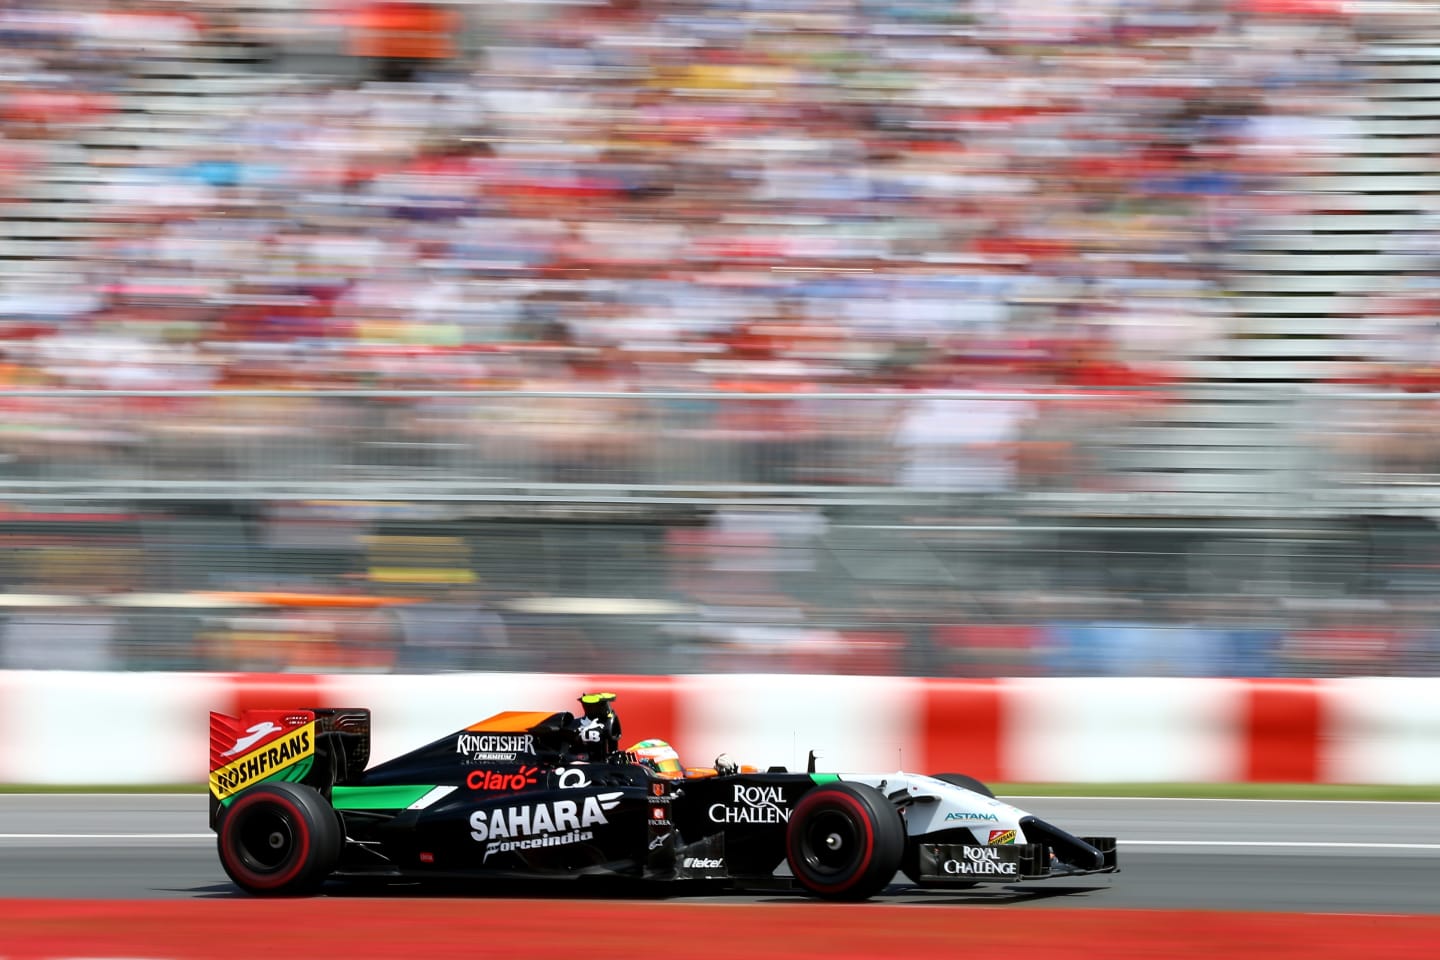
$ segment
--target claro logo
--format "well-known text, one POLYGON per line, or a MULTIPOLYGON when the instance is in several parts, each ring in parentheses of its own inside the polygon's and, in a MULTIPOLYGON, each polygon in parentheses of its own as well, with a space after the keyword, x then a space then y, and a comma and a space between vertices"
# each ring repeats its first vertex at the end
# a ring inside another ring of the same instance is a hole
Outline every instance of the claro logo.
POLYGON ((466 784, 471 790, 491 792, 517 792, 536 784, 538 768, 533 766, 521 766, 517 772, 508 773, 491 770, 474 770, 467 775, 466 784))
POLYGON ((617 791, 585 797, 581 800, 559 800, 547 803, 515 805, 489 810, 482 809, 472 812, 469 822, 472 840, 486 843, 484 860, 497 853, 561 846, 593 839, 594 835, 588 828, 609 823, 605 813, 618 805, 621 793, 617 791))
POLYGON ((770 824, 787 823, 791 813, 781 787, 772 785, 744 785, 738 784, 733 787, 732 802, 713 803, 709 809, 709 816, 713 823, 743 823, 770 824))

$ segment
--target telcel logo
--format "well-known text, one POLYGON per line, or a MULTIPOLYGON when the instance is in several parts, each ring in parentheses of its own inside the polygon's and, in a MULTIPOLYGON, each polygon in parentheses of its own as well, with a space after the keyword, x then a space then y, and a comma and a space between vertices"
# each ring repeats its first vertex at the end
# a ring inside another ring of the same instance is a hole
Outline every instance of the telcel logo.
POLYGON ((683 866, 688 869, 718 869, 723 867, 723 860, 697 857, 687 857, 683 862, 683 866))

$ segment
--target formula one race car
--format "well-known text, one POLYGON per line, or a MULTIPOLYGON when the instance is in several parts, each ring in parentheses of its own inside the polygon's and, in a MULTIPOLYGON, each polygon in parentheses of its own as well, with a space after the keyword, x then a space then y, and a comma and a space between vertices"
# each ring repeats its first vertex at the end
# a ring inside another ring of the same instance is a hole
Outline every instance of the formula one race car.
POLYGON ((568 712, 503 712, 369 770, 370 716, 368 709, 253 710, 237 718, 211 713, 210 818, 223 868, 238 886, 257 895, 314 893, 327 878, 462 879, 613 876, 659 881, 703 880, 750 889, 796 886, 826 900, 863 900, 883 890, 901 872, 918 886, 971 886, 1117 871, 1114 837, 1077 837, 996 799, 982 783, 962 775, 816 773, 806 773, 738 767, 722 756, 713 768, 686 768, 663 740, 644 740, 620 751, 620 725, 611 694, 586 694, 578 717, 568 712))

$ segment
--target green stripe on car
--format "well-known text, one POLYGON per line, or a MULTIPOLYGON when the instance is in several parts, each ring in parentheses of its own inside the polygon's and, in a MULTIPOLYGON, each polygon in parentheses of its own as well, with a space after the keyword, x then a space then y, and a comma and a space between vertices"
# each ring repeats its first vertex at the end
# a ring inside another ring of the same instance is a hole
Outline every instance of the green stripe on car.
POLYGON ((346 786, 336 786, 332 788, 331 801, 334 808, 340 810, 391 810, 407 808, 435 789, 436 785, 424 785, 346 786))

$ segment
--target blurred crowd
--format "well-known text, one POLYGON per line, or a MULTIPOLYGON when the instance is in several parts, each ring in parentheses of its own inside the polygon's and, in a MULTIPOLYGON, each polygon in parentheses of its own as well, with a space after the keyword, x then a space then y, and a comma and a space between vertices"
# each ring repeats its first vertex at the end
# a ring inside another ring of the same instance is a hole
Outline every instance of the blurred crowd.
MULTIPOLYGON (((1256 218, 1319 210, 1324 196, 1286 188, 1286 177, 1322 170, 1348 125, 1356 54, 1376 25, 1406 15, 1406 4, 1199 0, 1054 0, 1016 5, 983 0, 618 0, 445 5, 397 0, 238 6, 176 0, 5 0, 0 16, 0 215, 12 237, 0 257, 0 387, 162 390, 391 388, 797 395, 797 401, 652 405, 572 400, 370 404, 306 399, 6 400, 0 472, 22 480, 374 477, 385 464, 500 480, 849 483, 990 490, 1024 486, 1129 489, 1168 482, 1162 472, 1120 482, 1099 448, 1171 395, 1115 400, 1116 392, 1173 385, 1225 335, 1226 257, 1256 218), (849 407, 803 401, 814 392, 935 390, 1108 393, 1109 405, 935 402, 849 407)), ((1384 306, 1409 333, 1433 305, 1413 297, 1384 306)), ((1410 440, 1397 435, 1353 455, 1382 461, 1410 440)), ((1394 368, 1429 348, 1408 342, 1394 368)))
POLYGON ((540 388, 1129 387, 1173 380, 1176 361, 1216 334, 1223 256, 1248 218, 1307 202, 1268 190, 1280 176, 1313 168, 1357 44, 1356 5, 1235 0, 1046 0, 1020 5, 981 0, 621 0, 440 6, 408 1, 257 8, 173 0, 8 0, 0 11, 0 195, 12 210, 62 174, 92 220, 94 237, 71 234, 64 268, 10 261, 0 299, 7 385, 122 388, 303 387, 540 388))

